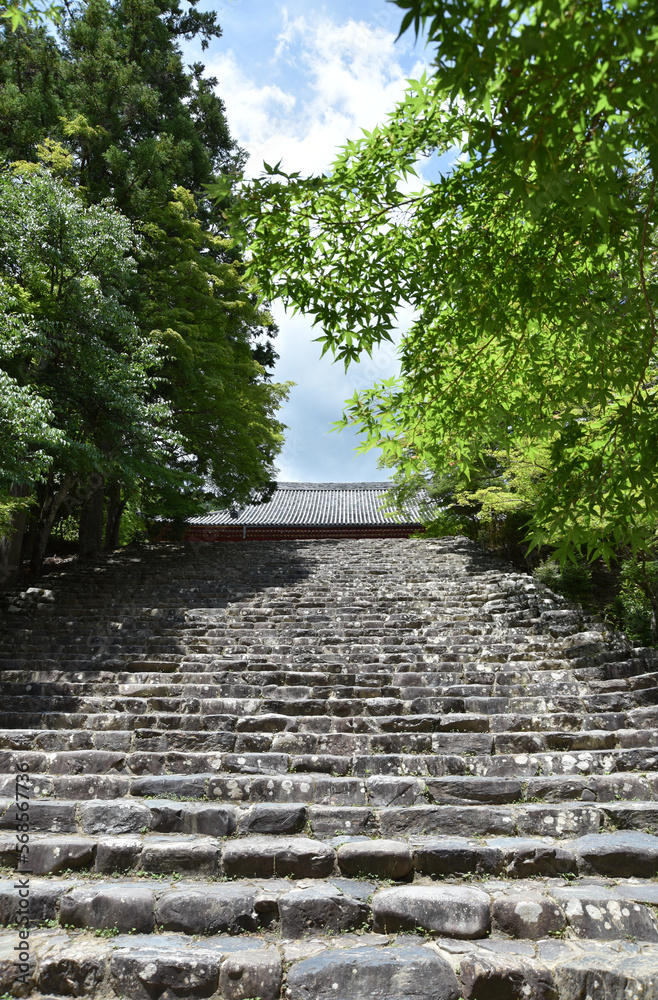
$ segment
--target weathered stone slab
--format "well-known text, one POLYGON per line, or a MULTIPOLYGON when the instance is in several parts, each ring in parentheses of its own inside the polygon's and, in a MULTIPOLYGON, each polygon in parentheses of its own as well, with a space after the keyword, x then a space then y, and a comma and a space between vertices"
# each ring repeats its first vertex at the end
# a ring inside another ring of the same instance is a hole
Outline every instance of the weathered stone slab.
POLYGON ((220 974, 220 989, 223 1000, 244 1000, 257 997, 261 1000, 279 1000, 282 981, 282 965, 280 956, 275 948, 264 948, 260 950, 237 951, 229 955, 222 964, 220 974))
POLYGON ((460 961, 460 979, 463 989, 464 1000, 521 1000, 557 1000, 557 993, 552 973, 539 963, 510 954, 498 954, 482 955, 464 955, 460 961))
POLYGON ((32 923, 37 924, 56 919, 59 898, 66 892, 78 884, 74 881, 59 883, 47 880, 29 878, 29 889, 18 875, 17 879, 6 880, 0 881, 0 924, 5 925, 17 923, 19 899, 25 898, 29 899, 29 911, 32 923), (22 897, 18 895, 22 891, 22 897))
POLYGON ((45 954, 40 953, 35 978, 40 993, 76 997, 93 996, 99 988, 105 977, 107 965, 107 948, 104 943, 79 940, 63 940, 55 941, 45 954))
POLYGON ((238 832, 242 834, 261 834, 278 835, 299 833, 305 827, 307 808, 303 805, 271 803, 258 803, 240 815, 238 826, 238 832))
POLYGON ((600 809, 594 806, 564 803, 559 806, 527 805, 518 817, 518 832, 522 836, 577 837, 598 832, 601 826, 602 815, 600 809))
POLYGON ((620 831, 618 832, 587 836, 570 841, 567 846, 577 858, 579 869, 584 872, 623 878, 633 877, 650 878, 658 874, 658 837, 638 832, 620 831))
MULTIPOLYGON (((76 802, 37 800, 30 800, 29 819, 31 831, 48 831, 54 833, 77 833, 76 820, 76 802)), ((0 830, 16 830, 16 812, 14 800, 4 799, 0 807, 0 830)))
POLYGON ((117 834, 136 833, 145 828, 149 828, 151 820, 151 814, 149 809, 144 803, 127 800, 107 801, 108 800, 92 801, 80 803, 79 812, 81 825, 84 832, 90 834, 117 834))
POLYGON ((151 1000, 155 997, 172 998, 176 997, 203 998, 211 996, 218 990, 221 955, 201 954, 182 951, 177 941, 160 942, 160 947, 143 946, 135 950, 123 949, 113 952, 110 961, 110 980, 117 997, 128 997, 132 1000, 151 1000))
POLYGON ((305 838, 252 837, 227 843, 224 847, 222 858, 225 873, 231 877, 283 876, 290 875, 296 878, 322 878, 328 876, 333 871, 335 860, 335 850, 323 843, 305 838))
POLYGON ((209 836, 219 838, 230 836, 235 832, 237 824, 237 816, 235 808, 229 805, 223 805, 212 803, 197 803, 192 802, 184 804, 182 829, 184 833, 194 833, 204 836, 209 836))
POLYGON ((540 939, 562 933, 566 925, 566 920, 562 910, 555 901, 540 893, 525 891, 494 899, 492 907, 492 923, 493 929, 514 938, 529 939, 540 939))
POLYGON ((233 773, 255 775, 279 775, 288 773, 290 763, 290 758, 287 754, 275 753, 260 754, 256 753, 246 753, 242 754, 226 754, 223 761, 226 772, 233 773))
POLYGON ((297 963, 289 970, 287 980, 288 1000, 459 1000, 461 993, 455 974, 448 962, 426 948, 412 945, 386 948, 368 947, 329 951, 297 963))
POLYGON ((479 889, 467 886, 442 885, 438 886, 414 886, 386 889, 375 894, 372 905, 374 931, 386 933, 419 929, 433 932, 440 936, 462 938, 480 938, 488 934, 491 925, 490 912, 490 897, 479 889))
POLYGON ((408 844, 399 841, 385 840, 362 840, 344 844, 338 848, 337 855, 338 863, 342 872, 351 876, 359 876, 368 875, 384 879, 400 880, 409 875, 413 868, 412 852, 408 844))
POLYGON ((138 867, 143 844, 142 839, 135 837, 100 837, 97 844, 94 869, 97 873, 110 874, 130 871, 138 867))
POLYGON ((636 997, 645 1000, 658 1000, 658 985, 655 980, 658 967, 658 955, 655 951, 651 954, 642 954, 638 949, 632 954, 617 953, 591 948, 578 955, 571 955, 553 969, 560 1000, 581 1000, 588 997, 610 1000, 628 1000, 636 997))
POLYGON ((16 936, 12 935, 0 938, 0 988, 3 996, 12 997, 24 997, 30 995, 34 990, 34 977, 36 970, 36 959, 32 948, 22 951, 16 951, 16 945, 20 943, 16 936), (17 975, 21 975, 21 980, 17 979, 17 975))
POLYGON ((612 891, 603 887, 591 886, 570 886, 562 889, 554 888, 550 890, 550 894, 563 909, 569 926, 581 937, 600 940, 633 939, 658 942, 658 924, 652 912, 648 907, 636 902, 620 898, 612 891))
MULTIPOLYGON (((29 854, 26 859, 29 863, 29 867, 34 874, 52 874, 69 869, 81 869, 93 866, 96 847, 96 839, 72 835, 50 837, 46 840, 31 839, 29 854)), ((13 868, 15 864, 15 853, 10 863, 13 868)), ((0 857, 3 849, 0 845, 0 857)))
POLYGON ((502 851, 504 858, 503 862, 505 874, 515 877, 529 877, 537 875, 549 876, 567 873, 575 873, 576 867, 575 854, 560 843, 537 839, 520 837, 516 838, 493 838, 488 841, 488 846, 502 851))
POLYGON ((327 837, 343 835, 376 835, 378 831, 376 815, 374 809, 361 807, 319 806, 308 806, 308 817, 312 833, 318 837, 327 837))
POLYGON ((370 803, 375 806, 411 806, 426 803, 425 786, 425 781, 418 778, 407 778, 383 776, 369 776, 366 781, 367 792, 370 803))
POLYGON ((238 934, 243 931, 255 931, 263 925, 254 907, 259 893, 256 888, 229 885, 205 885, 197 887, 180 887, 164 893, 158 900, 155 909, 155 922, 168 931, 177 931, 189 934, 238 934))
POLYGON ((459 837, 449 838, 448 837, 428 841, 420 845, 414 843, 413 854, 414 869, 420 873, 428 875, 444 875, 474 873, 485 874, 499 874, 503 867, 505 856, 502 850, 497 847, 459 837))
POLYGON ((520 780, 516 778, 494 777, 462 778, 454 777, 429 778, 426 783, 430 801, 440 804, 465 804, 485 803, 493 805, 498 805, 520 801, 522 797, 522 788, 520 780))
POLYGON ((208 774, 196 774, 194 775, 154 775, 133 779, 130 787, 131 795, 136 796, 147 796, 167 799, 173 797, 195 799, 201 799, 205 797, 209 779, 216 776, 208 774))
POLYGON ((368 922, 370 909, 366 902, 360 901, 344 893, 335 885, 321 885, 290 891, 278 899, 278 909, 281 921, 281 932, 284 938, 299 938, 311 934, 328 935, 356 929, 368 922))
POLYGON ((399 836, 440 834, 457 836, 472 835, 491 835, 511 833, 514 828, 515 819, 512 810, 503 807, 465 806, 459 809, 449 806, 440 806, 436 805, 401 808, 382 808, 378 812, 382 835, 393 839, 399 836))
POLYGON ((91 886, 75 889, 61 897, 59 919, 62 925, 101 930, 116 929, 121 932, 149 933, 154 928, 154 894, 150 889, 128 884, 120 885, 91 886))
POLYGON ((139 862, 143 870, 155 873, 172 873, 182 871, 208 876, 216 874, 219 861, 219 848, 215 841, 208 838, 189 836, 152 836, 144 839, 139 862))

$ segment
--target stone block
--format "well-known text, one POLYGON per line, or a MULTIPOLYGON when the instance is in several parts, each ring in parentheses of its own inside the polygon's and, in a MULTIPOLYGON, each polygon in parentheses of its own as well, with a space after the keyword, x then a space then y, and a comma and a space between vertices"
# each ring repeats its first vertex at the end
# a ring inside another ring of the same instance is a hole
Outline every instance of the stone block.
POLYGON ((363 840, 344 844, 338 848, 337 857, 341 872, 350 876, 368 875, 383 879, 399 880, 407 877, 413 871, 412 851, 406 843, 389 840, 363 840))
POLYGON ((620 878, 638 877, 643 878, 652 878, 658 874, 658 837, 639 832, 619 831, 620 832, 585 836, 571 841, 566 845, 576 856, 579 870, 586 874, 595 874, 620 878))
POLYGON ((432 932, 439 936, 461 938, 479 938, 488 935, 491 926, 490 909, 490 897, 479 889, 467 886, 442 885, 438 886, 415 886, 385 889, 375 894, 372 904, 373 924, 375 932, 386 933, 419 929, 432 932))
POLYGON ((72 835, 63 837, 52 837, 47 840, 31 840, 29 855, 29 866, 34 874, 54 874, 69 869, 80 869, 93 867, 96 848, 96 839, 77 837, 72 835))
POLYGON ((371 808, 355 807, 309 806, 308 811, 309 822, 313 835, 320 837, 326 837, 344 835, 352 836, 361 835, 377 835, 377 823, 375 811, 371 808))
POLYGON ((288 772, 290 764, 290 758, 287 754, 277 753, 249 753, 239 754, 226 754, 223 762, 225 770, 230 773, 240 773, 252 775, 282 775, 288 772))
POLYGON ((288 1000, 460 1000, 461 992, 454 971, 447 961, 426 948, 414 945, 350 948, 325 952, 297 963, 289 970, 287 978, 288 1000))
POLYGON ((71 775, 92 774, 101 774, 113 771, 123 771, 125 763, 125 754, 107 751, 91 750, 81 750, 55 753, 50 761, 49 770, 50 774, 67 774, 71 775))
POLYGON ((190 934, 238 934, 244 931, 253 932, 260 928, 261 922, 255 908, 258 891, 254 888, 230 885, 205 885, 197 887, 180 887, 164 893, 158 900, 155 909, 155 923, 168 931, 178 931, 190 934))
POLYGON ((361 778, 336 778, 320 775, 315 778, 314 802, 321 805, 348 806, 364 806, 368 804, 368 796, 365 783, 361 778))
POLYGON ((299 833, 304 828, 306 821, 306 807, 302 805, 270 803, 259 803, 253 805, 250 809, 241 814, 238 825, 238 833, 243 834, 263 834, 278 835, 299 833))
POLYGON ((425 835, 470 836, 481 835, 511 834, 514 829, 515 818, 511 809, 502 807, 466 806, 456 809, 452 806, 433 805, 402 808, 383 808, 378 811, 382 836, 393 838, 398 836, 425 835))
POLYGON ((369 905, 364 901, 360 901, 342 892, 334 885, 321 885, 290 891, 278 899, 278 907, 281 923, 281 932, 284 938, 300 938, 310 934, 333 934, 360 928, 369 919, 369 905))
POLYGON ((148 807, 142 803, 128 800, 109 801, 105 800, 97 801, 80 802, 79 812, 81 825, 85 833, 92 834, 119 834, 136 833, 144 828, 148 829, 150 825, 150 812, 148 807))
POLYGON ((222 860, 225 873, 233 877, 283 877, 290 875, 296 878, 323 878, 332 873, 335 861, 335 853, 334 849, 320 842, 301 837, 254 837, 230 842, 224 846, 222 860))
POLYGON ((232 777, 216 775, 209 779, 207 787, 207 796, 210 801, 234 802, 238 803, 249 799, 252 785, 252 778, 238 775, 232 777))
POLYGON ((60 903, 59 919, 60 925, 102 930, 115 928, 121 932, 149 933, 154 928, 154 893, 149 889, 128 884, 80 887, 62 896, 60 903))
POLYGON ((462 778, 447 777, 443 778, 430 778, 426 781, 429 800, 438 804, 450 804, 485 803, 493 805, 498 805, 520 801, 522 797, 522 789, 521 782, 516 778, 494 777, 466 777, 462 778))
POLYGON ((325 754, 321 755, 301 753, 291 758, 291 771, 299 773, 325 773, 337 776, 346 776, 349 772, 351 764, 351 757, 325 754))
MULTIPOLYGON (((645 1000, 654 1000, 658 995, 656 988, 656 970, 658 966, 658 954, 655 949, 650 954, 632 953, 591 948, 563 959, 553 970, 560 1000, 581 1000, 588 997, 605 1000, 628 1000, 636 997, 645 1000)), ((586 949, 584 941, 582 947, 586 949)))
POLYGON ((98 873, 108 874, 119 873, 130 871, 138 867, 140 857, 142 849, 142 839, 134 837, 100 837, 97 844, 94 870, 98 873))
POLYGON ((425 875, 447 875, 472 873, 483 874, 499 874, 503 868, 504 854, 500 849, 477 841, 470 841, 465 838, 450 838, 446 837, 414 846, 413 853, 413 862, 415 870, 425 875))
POLYGON ((380 776, 370 776, 366 780, 368 799, 373 806, 411 806, 426 803, 425 786, 425 781, 419 778, 380 776))
POLYGON ((530 877, 538 875, 549 876, 576 872, 576 859, 574 853, 568 849, 568 844, 563 845, 559 843, 530 838, 517 837, 519 838, 493 838, 488 843, 490 847, 503 851, 503 871, 510 876, 520 878, 530 877))
POLYGON ((196 875, 210 876, 217 873, 219 856, 219 848, 213 840, 193 836, 161 837, 145 837, 140 857, 140 865, 143 870, 154 873, 192 872, 196 875))
POLYGON ((135 949, 123 949, 113 952, 110 961, 110 982, 117 996, 138 1000, 186 998, 193 1000, 212 996, 218 989, 221 955, 206 953, 201 955, 182 950, 179 942, 175 941, 159 942, 159 947, 142 946, 135 949))
POLYGON ((237 825, 237 820, 235 807, 228 805, 223 805, 212 803, 185 803, 182 818, 182 828, 185 833, 191 833, 219 838, 230 836, 235 832, 237 825))
POLYGON ((167 799, 175 798, 200 799, 205 798, 209 779, 215 775, 203 774, 196 774, 192 775, 154 775, 133 779, 129 790, 133 796, 147 796, 167 799))
POLYGON ((30 878, 29 883, 29 897, 25 895, 26 887, 20 884, 20 877, 18 883, 13 879, 0 882, 0 925, 4 926, 16 923, 18 905, 20 897, 18 891, 23 890, 23 898, 29 898, 29 910, 32 926, 45 922, 56 919, 58 903, 61 896, 78 883, 72 882, 57 883, 46 880, 30 878))
POLYGON ((464 1000, 527 1000, 558 1000, 558 994, 552 974, 548 969, 531 960, 512 955, 465 955, 460 962, 460 979, 462 984, 464 1000))
POLYGON ((44 954, 39 956, 35 980, 41 994, 52 994, 69 997, 86 997, 95 995, 106 975, 107 959, 107 949, 105 944, 80 940, 66 940, 56 943, 44 954))
POLYGON ((559 934, 564 930, 566 923, 564 913, 554 900, 540 893, 525 891, 494 899, 492 910, 492 925, 494 930, 515 938, 536 940, 559 934))
POLYGON ((264 948, 260 950, 238 951, 228 955, 222 964, 220 974, 220 988, 222 1000, 245 1000, 257 997, 261 1000, 279 1000, 282 982, 282 965, 280 956, 275 948, 264 948))
POLYGON ((603 887, 591 886, 570 886, 562 889, 555 888, 550 891, 551 895, 564 910, 568 924, 579 937, 601 940, 629 939, 658 942, 658 925, 652 911, 646 906, 618 896, 612 891, 603 887))
MULTIPOLYGON (((33 832, 39 831, 55 833, 76 833, 76 802, 33 800, 30 803, 29 817, 30 827, 33 832)), ((0 827, 15 829, 16 824, 15 815, 15 809, 11 809, 1 818, 0 827)))
POLYGON ((5 997, 26 997, 33 993, 35 984, 36 961, 35 956, 31 948, 21 954, 15 950, 17 939, 14 935, 6 935, 0 942, 0 989, 5 997), (24 983, 16 979, 17 972, 25 979, 24 983), (17 970, 17 958, 21 968, 17 970))
POLYGON ((600 809, 593 806, 565 803, 559 806, 525 805, 518 817, 518 831, 521 836, 577 837, 599 832, 602 816, 600 809))

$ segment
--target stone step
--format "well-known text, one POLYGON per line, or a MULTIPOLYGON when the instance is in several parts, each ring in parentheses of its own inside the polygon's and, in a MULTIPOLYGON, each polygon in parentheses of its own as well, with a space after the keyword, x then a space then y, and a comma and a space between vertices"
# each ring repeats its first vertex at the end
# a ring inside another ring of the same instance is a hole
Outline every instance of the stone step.
MULTIPOLYGON (((553 936, 603 941, 623 938, 658 943, 658 920, 653 909, 658 901, 658 886, 647 880, 610 887, 599 877, 568 880, 558 877, 509 881, 493 878, 480 881, 476 887, 443 880, 439 884, 428 879, 392 889, 375 878, 353 878, 346 872, 365 859, 355 851, 345 850, 340 873, 315 886, 306 878, 249 878, 204 885, 192 880, 140 878, 128 881, 121 877, 93 882, 83 878, 29 879, 31 927, 44 926, 131 935, 174 932, 211 938, 215 936, 265 932, 290 940, 305 938, 312 933, 373 932, 380 935, 413 931, 444 938, 463 938, 466 928, 471 938, 536 940, 553 936)), ((14 880, 0 880, 0 925, 13 924, 19 897, 14 880)), ((396 859, 400 873, 405 864, 401 850, 396 859)))
MULTIPOLYGON (((36 831, 83 833, 102 828, 118 832, 169 831, 200 832, 221 836, 254 832, 276 834, 310 829, 316 837, 359 835, 391 837, 422 835, 573 837, 620 831, 636 831, 658 834, 658 807, 656 799, 631 801, 619 798, 598 800, 565 798, 511 804, 502 792, 492 803, 471 798, 456 804, 454 798, 422 792, 415 779, 380 780, 350 786, 330 778, 295 782, 289 778, 217 777, 207 783, 191 778, 184 783, 176 776, 142 784, 143 796, 125 797, 125 778, 87 778, 69 778, 60 795, 39 797, 29 803, 30 828, 36 831), (215 798, 202 796, 207 789, 215 798)), ((0 830, 14 830, 17 815, 13 800, 6 795, 0 802, 0 830)))
POLYGON ((6 881, 0 884, 0 971, 10 994, 16 940, 16 775, 22 775, 20 823, 29 825, 34 967, 19 995, 117 997, 150 1000, 217 996, 225 1000, 580 1000, 658 999, 658 896, 658 651, 639 648, 464 539, 384 540, 145 546, 49 575, 41 588, 19 594, 0 631, 0 663, 5 695, 0 734, 0 854, 6 881))
MULTIPOLYGON (((294 937, 279 939, 274 934, 215 935, 203 938, 179 932, 120 934, 110 939, 55 928, 31 933, 32 957, 28 962, 24 990, 44 996, 78 996, 96 994, 107 984, 113 995, 133 999, 183 996, 193 999, 220 995, 231 1000, 280 1000, 369 1000, 380 996, 392 1000, 472 1000, 479 997, 529 997, 533 1000, 580 1000, 604 982, 606 998, 639 997, 655 1000, 655 971, 658 966, 658 948, 653 942, 576 940, 498 941, 483 936, 467 942, 457 936, 437 935, 434 943, 417 934, 379 934, 349 931, 335 936, 314 935, 307 944, 294 937)), ((478 897, 474 897, 460 924, 476 923, 478 897)), ((14 940, 8 931, 0 939, 8 957, 14 940)), ((12 958, 3 959, 3 981, 9 978, 12 958)), ((455 900, 444 900, 442 912, 448 915, 455 900)), ((325 910, 331 911, 332 898, 329 894, 325 910)), ((302 889, 300 905, 307 905, 302 889)))
MULTIPOLYGON (((179 674, 163 683, 159 675, 147 675, 143 678, 133 677, 130 683, 120 680, 109 679, 107 674, 80 681, 77 673, 72 680, 41 681, 20 671, 20 681, 10 680, 5 674, 4 689, 6 696, 29 698, 32 707, 36 699, 73 697, 81 699, 97 696, 105 700, 120 697, 125 698, 129 705, 133 699, 143 698, 148 704, 155 699, 176 699, 183 705, 187 699, 200 697, 211 699, 226 697, 343 698, 395 698, 405 702, 428 697, 465 698, 492 698, 514 698, 552 700, 555 695, 577 697, 586 692, 584 686, 571 682, 547 682, 543 684, 501 684, 499 679, 488 684, 446 684, 423 676, 424 685, 403 682, 406 675, 394 683, 389 675, 348 675, 288 672, 278 670, 270 676, 262 672, 226 672, 223 679, 215 673, 204 675, 194 674, 188 679, 179 674)), ((649 686, 645 681, 651 674, 634 678, 639 690, 649 686)))
POLYGON ((131 730, 148 728, 197 730, 201 720, 205 729, 217 729, 229 717, 284 715, 297 719, 297 727, 301 729, 305 726, 312 731, 345 731, 345 722, 353 729, 392 731, 395 727, 400 731, 408 731, 410 727, 462 732, 551 732, 557 730, 587 733, 592 730, 607 730, 653 728, 658 724, 658 706, 630 707, 626 710, 590 713, 558 711, 538 714, 484 712, 486 705, 472 705, 478 711, 454 710, 454 700, 446 699, 443 706, 411 703, 409 713, 390 720, 389 713, 408 706, 393 704, 387 699, 366 700, 357 705, 349 700, 318 700, 311 702, 289 702, 279 699, 236 699, 220 699, 202 707, 193 699, 189 705, 189 714, 184 712, 136 714, 121 710, 120 699, 111 711, 94 711, 79 705, 77 711, 6 711, 0 714, 0 729, 116 729, 131 730), (320 711, 329 707, 332 714, 320 711))
POLYGON ((494 753, 493 741, 485 734, 476 734, 476 740, 456 742, 439 735, 427 737, 430 750, 432 741, 445 743, 448 750, 452 744, 453 753, 428 754, 423 752, 350 754, 294 754, 276 751, 276 741, 286 747, 291 735, 248 733, 225 734, 232 748, 230 753, 195 753, 191 751, 150 752, 146 751, 74 750, 43 752, 28 750, 0 750, 0 775, 13 774, 20 770, 35 775, 125 774, 131 776, 234 772, 250 773, 257 760, 259 773, 292 773, 331 774, 337 777, 383 775, 413 777, 452 777, 544 779, 558 775, 570 781, 586 780, 591 776, 618 778, 629 772, 649 773, 649 782, 653 783, 651 772, 658 771, 658 748, 589 750, 571 752, 564 750, 547 753, 494 753), (251 740, 261 745, 256 757, 248 745, 251 740), (486 755, 473 750, 490 750, 486 755), (234 748, 242 739, 243 747, 234 748))
MULTIPOLYGON (((271 751, 296 756, 320 755, 340 756, 402 754, 406 756, 434 754, 459 755, 463 757, 502 755, 526 756, 547 753, 557 761, 559 753, 621 749, 647 751, 638 757, 637 769, 652 770, 650 753, 658 746, 658 730, 652 728, 578 731, 505 731, 492 733, 466 729, 466 725, 480 726, 482 717, 404 717, 378 720, 379 733, 367 728, 365 720, 333 720, 334 732, 325 719, 297 720, 288 716, 261 715, 256 717, 224 718, 223 725, 228 728, 207 731, 174 729, 167 731, 147 729, 126 730, 119 727, 113 730, 61 729, 0 729, 0 750, 59 752, 87 750, 160 753, 197 751, 210 752, 234 752, 240 735, 265 741, 259 752, 271 751), (307 731, 308 724, 317 725, 317 732, 307 731), (351 721, 358 731, 349 731, 346 727, 351 721)), ((577 758, 573 768, 579 770, 577 758)))
MULTIPOLYGON (((586 834, 561 840, 529 833, 525 836, 440 834, 415 831, 413 821, 401 832, 400 825, 388 832, 385 815, 380 814, 381 839, 347 834, 324 837, 313 830, 314 825, 327 827, 330 810, 311 806, 310 824, 314 837, 298 834, 248 834, 226 839, 226 832, 231 830, 231 811, 226 807, 221 815, 216 807, 184 811, 199 826, 214 826, 215 835, 183 832, 158 833, 36 834, 30 837, 29 863, 31 876, 89 871, 109 875, 131 872, 159 875, 184 873, 200 879, 288 877, 319 880, 335 876, 362 876, 401 881, 475 874, 513 878, 586 875, 617 879, 652 879, 658 868, 658 836, 631 830, 586 834)), ((14 837, 3 833, 0 837, 0 867, 15 871, 19 848, 14 837)), ((154 806, 164 821, 181 824, 181 807, 166 803, 154 806)), ((108 804, 97 804, 96 823, 100 827, 108 804)))

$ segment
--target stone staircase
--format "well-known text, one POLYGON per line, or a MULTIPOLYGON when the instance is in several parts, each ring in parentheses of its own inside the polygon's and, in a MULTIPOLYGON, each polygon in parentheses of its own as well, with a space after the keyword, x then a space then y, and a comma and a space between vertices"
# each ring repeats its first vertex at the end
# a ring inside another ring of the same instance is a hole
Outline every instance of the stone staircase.
POLYGON ((98 563, 48 575, 42 588, 10 597, 0 634, 2 697, 0 735, 0 995, 168 1000, 211 997, 234 1000, 645 1000, 658 997, 658 649, 632 649, 624 638, 462 538, 435 540, 382 539, 170 545, 123 550, 98 563))

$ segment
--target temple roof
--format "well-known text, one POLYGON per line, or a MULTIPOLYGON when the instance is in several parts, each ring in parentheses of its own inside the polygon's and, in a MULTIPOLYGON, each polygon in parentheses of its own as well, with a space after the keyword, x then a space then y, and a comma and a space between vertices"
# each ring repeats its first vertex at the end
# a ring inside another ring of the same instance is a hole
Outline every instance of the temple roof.
POLYGON ((419 525, 421 521, 418 506, 407 506, 405 515, 386 516, 385 511, 390 510, 390 506, 381 507, 386 493, 391 487, 391 482, 343 483, 295 483, 279 482, 271 501, 261 504, 248 504, 238 511, 220 510, 189 519, 189 525, 293 525, 297 524, 316 525, 364 525, 387 524, 419 525))

